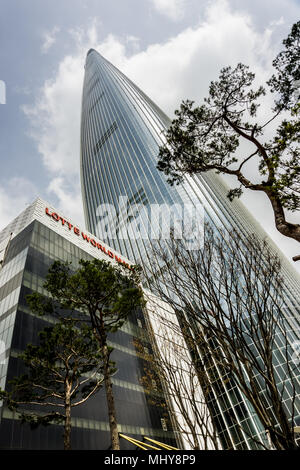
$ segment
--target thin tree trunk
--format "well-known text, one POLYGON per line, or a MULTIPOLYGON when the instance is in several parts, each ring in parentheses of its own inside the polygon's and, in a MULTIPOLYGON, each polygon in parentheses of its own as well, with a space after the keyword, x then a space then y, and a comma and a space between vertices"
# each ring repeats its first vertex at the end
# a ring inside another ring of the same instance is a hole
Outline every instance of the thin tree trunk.
POLYGON ((103 361, 104 365, 103 368, 103 372, 106 395, 111 439, 111 446, 112 450, 120 450, 120 445, 116 414, 115 404, 110 373, 110 368, 109 364, 110 354, 107 344, 107 337, 106 330, 103 318, 103 312, 101 311, 98 319, 94 314, 91 314, 92 323, 96 337, 97 337, 103 353, 103 361))
POLYGON ((64 450, 71 450, 71 402, 69 393, 68 392, 66 396, 65 407, 65 417, 64 436, 64 450))
POLYGON ((116 413, 114 397, 112 389, 112 383, 109 371, 109 357, 108 348, 106 344, 104 347, 105 364, 104 371, 104 378, 106 393, 108 411, 109 419, 110 432, 111 436, 111 442, 112 450, 120 450, 120 445, 118 429, 116 417, 116 413))

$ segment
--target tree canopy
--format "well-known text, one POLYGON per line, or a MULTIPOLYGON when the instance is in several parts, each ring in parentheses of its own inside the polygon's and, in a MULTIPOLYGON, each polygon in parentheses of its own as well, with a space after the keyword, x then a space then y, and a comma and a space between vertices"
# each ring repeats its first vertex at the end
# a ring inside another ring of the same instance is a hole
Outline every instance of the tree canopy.
POLYGON ((104 383, 107 401, 112 446, 112 450, 120 450, 116 413, 111 375, 111 358, 112 349, 109 345, 109 335, 117 331, 135 310, 144 306, 143 292, 139 285, 139 268, 133 267, 129 270, 98 259, 92 260, 80 260, 78 269, 74 268, 71 263, 63 263, 59 261, 55 261, 49 270, 44 287, 52 297, 46 298, 36 293, 32 295, 30 301, 32 309, 37 313, 47 313, 52 315, 64 311, 73 312, 75 316, 88 323, 98 342, 103 359, 103 371, 104 383))
POLYGON ((71 447, 71 410, 83 404, 100 389, 103 383, 103 355, 95 336, 88 325, 70 317, 62 317, 56 323, 46 327, 39 333, 39 345, 28 344, 25 350, 19 356, 25 369, 24 373, 11 380, 9 384, 9 391, 0 392, 0 396, 6 400, 9 408, 18 412, 23 422, 28 422, 33 428, 40 424, 63 423, 64 429, 64 448, 68 451, 71 447))
POLYGON ((178 184, 183 182, 186 175, 196 175, 211 170, 236 177, 239 185, 228 192, 229 199, 240 197, 244 189, 263 192, 271 203, 276 227, 280 233, 300 242, 300 225, 286 220, 285 210, 296 211, 300 209, 300 168, 299 161, 300 105, 299 101, 300 79, 300 21, 292 27, 289 37, 283 41, 285 47, 273 61, 275 71, 266 85, 274 97, 274 105, 272 109, 264 110, 265 120, 259 117, 259 108, 266 91, 266 86, 254 87, 255 74, 245 65, 240 63, 234 68, 229 66, 222 69, 218 80, 211 82, 208 96, 200 106, 189 100, 183 101, 179 110, 174 111, 176 116, 166 134, 166 143, 159 150, 158 169, 167 174, 169 184, 178 184), (260 181, 247 176, 246 166, 251 161, 256 166, 260 181), (270 128, 274 136, 267 137, 270 128), (247 143, 247 153, 244 147, 241 143, 247 143))

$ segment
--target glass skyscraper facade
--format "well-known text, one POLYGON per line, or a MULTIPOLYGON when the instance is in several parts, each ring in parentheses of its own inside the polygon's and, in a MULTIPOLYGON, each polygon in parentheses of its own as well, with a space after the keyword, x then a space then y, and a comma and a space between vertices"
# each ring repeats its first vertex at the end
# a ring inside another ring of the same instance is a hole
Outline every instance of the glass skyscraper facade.
MULTIPOLYGON (((126 228, 136 222, 135 233, 149 233, 149 223, 154 232, 162 228, 171 206, 175 211, 186 205, 203 208, 203 220, 216 227, 234 228, 246 236, 254 232, 261 239, 268 238, 263 230, 239 200, 229 201, 227 197, 228 188, 218 175, 211 173, 187 178, 181 186, 171 187, 166 181, 166 177, 156 169, 159 146, 164 143, 164 134, 170 123, 169 118, 129 79, 93 49, 87 53, 82 101, 81 144, 81 180, 85 218, 88 230, 103 239, 121 253, 137 263, 152 267, 148 249, 151 241, 148 237, 126 235, 126 228), (157 204, 163 209, 159 215, 151 213, 150 208, 157 204), (146 209, 142 217, 132 210, 132 206, 146 209)), ((216 375, 209 405, 212 417, 217 428, 223 448, 247 449, 260 447, 252 438, 265 440, 264 432, 250 405, 241 395, 234 381, 227 377, 225 381, 221 373, 216 375)), ((280 256, 286 282, 285 297, 285 312, 291 343, 299 341, 299 276, 270 239, 270 248, 280 256)), ((277 375, 278 384, 284 380, 284 371, 281 367, 283 356, 278 360, 277 375)), ((300 417, 299 394, 296 405, 296 422, 300 417)), ((284 398, 287 404, 292 397, 287 388, 284 398)), ((276 347, 279 351, 282 346, 278 335, 276 347)), ((300 377, 296 375, 295 382, 298 387, 300 377)))
MULTIPOLYGON (((18 357, 28 343, 37 344, 39 331, 55 321, 55 318, 37 316, 30 311, 25 297, 35 291, 48 296, 43 286, 50 265, 56 260, 72 262, 72 266, 76 268, 80 259, 89 260, 96 258, 114 262, 128 262, 104 243, 76 225, 42 200, 38 199, 0 233, 0 343, 1 347, 0 366, 0 388, 7 389, 11 379, 24 373, 22 362, 18 357)), ((176 445, 169 414, 166 410, 163 392, 157 379, 155 396, 143 386, 142 378, 147 370, 152 370, 147 358, 151 352, 151 344, 144 316, 142 311, 134 311, 121 329, 109 336, 110 345, 114 348, 112 358, 116 363, 117 371, 112 378, 119 432, 141 441, 145 436, 170 445, 176 445)), ((72 420, 71 445, 73 450, 110 450, 110 436, 105 393, 103 388, 82 406, 72 409, 72 420)), ((41 426, 33 430, 26 424, 21 424, 17 414, 0 401, 0 449, 63 449, 63 429, 61 425, 41 426)), ((134 450, 135 446, 122 438, 120 444, 122 449, 134 450)))

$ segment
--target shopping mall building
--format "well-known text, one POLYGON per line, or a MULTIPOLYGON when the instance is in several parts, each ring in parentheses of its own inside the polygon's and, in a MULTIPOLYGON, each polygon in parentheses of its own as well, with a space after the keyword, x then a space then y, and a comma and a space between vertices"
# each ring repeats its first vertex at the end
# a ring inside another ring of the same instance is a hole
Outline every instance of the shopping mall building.
MULTIPOLYGON (((0 339, 1 351, 0 374, 0 388, 5 389, 12 378, 23 372, 22 364, 18 356, 28 343, 36 344, 39 331, 50 323, 30 312, 25 297, 33 291, 48 295, 43 286, 48 270, 54 260, 69 261, 76 268, 80 259, 91 260, 95 258, 121 264, 127 268, 131 265, 130 261, 65 216, 43 200, 37 199, 0 233, 1 266, 0 271, 0 339)), ((144 436, 168 444, 177 445, 172 428, 170 417, 165 407, 156 405, 151 393, 143 387, 142 378, 151 367, 146 358, 151 350, 145 313, 141 311, 132 314, 129 319, 118 332, 111 334, 110 345, 114 348, 112 359, 116 362, 117 372, 112 379, 120 434, 142 441, 144 436), (148 354, 143 356, 142 346, 148 354)), ((110 449, 110 437, 105 393, 102 389, 82 406, 73 409, 71 441, 72 449, 110 449)), ((0 449, 63 449, 63 427, 58 425, 41 426, 33 430, 26 424, 21 424, 17 415, 2 404, 0 411, 0 449)), ((121 441, 121 449, 135 449, 134 445, 124 438, 121 441)), ((160 403, 165 402, 162 394, 160 403)))

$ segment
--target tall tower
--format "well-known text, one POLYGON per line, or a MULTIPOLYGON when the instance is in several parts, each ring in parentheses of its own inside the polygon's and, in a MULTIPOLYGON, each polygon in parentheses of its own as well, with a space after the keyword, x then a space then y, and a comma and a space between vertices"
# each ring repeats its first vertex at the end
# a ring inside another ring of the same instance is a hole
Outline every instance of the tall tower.
MULTIPOLYGON (((159 146, 164 143, 164 133, 170 124, 170 120, 132 81, 94 50, 90 48, 86 58, 82 105, 81 138, 81 180, 85 218, 88 230, 105 241, 129 259, 141 264, 151 265, 147 248, 151 241, 144 234, 151 229, 155 231, 163 228, 164 220, 171 206, 174 216, 184 206, 203 208, 203 219, 217 226, 233 227, 245 235, 255 232, 261 239, 269 238, 239 200, 230 202, 226 196, 228 189, 220 177, 213 173, 187 178, 183 185, 172 187, 166 182, 166 178, 156 167, 159 146), (130 209, 133 204, 143 206, 145 210, 142 217, 130 209), (162 212, 154 214, 148 209, 156 204, 163 208, 162 212), (131 225, 131 234, 125 229, 131 225)), ((230 417, 217 395, 214 409, 212 413, 219 424, 219 430, 224 447, 249 448, 249 434, 260 437, 262 430, 258 421, 249 407, 233 385, 231 391, 224 387, 224 395, 232 410, 239 404, 242 410, 243 418, 237 415, 230 422, 230 417)), ((295 323, 295 328, 299 328, 299 276, 273 242, 269 240, 272 249, 280 256, 286 281, 286 303, 289 314, 295 323)))

